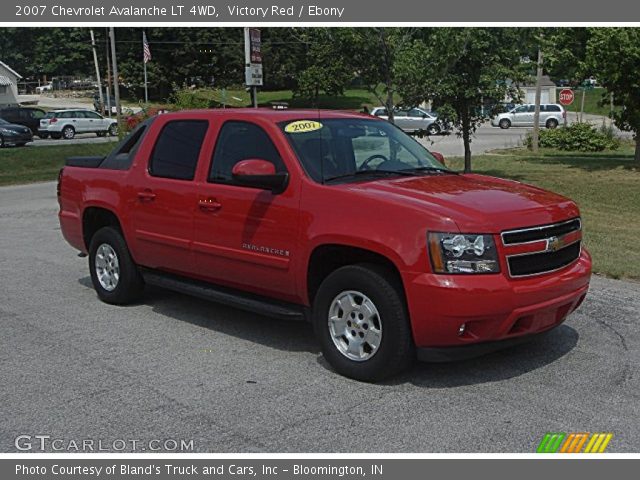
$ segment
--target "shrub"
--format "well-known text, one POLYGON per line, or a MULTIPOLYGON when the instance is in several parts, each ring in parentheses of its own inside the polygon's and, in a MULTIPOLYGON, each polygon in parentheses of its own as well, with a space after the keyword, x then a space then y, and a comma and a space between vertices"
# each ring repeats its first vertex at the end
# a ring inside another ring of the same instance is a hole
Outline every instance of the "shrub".
MULTIPOLYGON (((539 136, 539 146, 542 148, 548 148, 569 151, 596 152, 606 150, 615 150, 619 148, 620 144, 619 140, 614 136, 612 131, 599 130, 590 124, 586 123, 574 123, 567 127, 541 130, 539 136)), ((529 133, 525 140, 525 145, 531 149, 531 134, 529 133)))

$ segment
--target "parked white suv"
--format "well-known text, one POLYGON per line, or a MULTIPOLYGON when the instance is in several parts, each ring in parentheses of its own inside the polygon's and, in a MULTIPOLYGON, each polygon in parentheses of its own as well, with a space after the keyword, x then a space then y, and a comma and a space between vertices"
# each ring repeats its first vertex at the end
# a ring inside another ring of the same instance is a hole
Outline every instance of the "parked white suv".
MULTIPOLYGON (((524 104, 515 107, 509 111, 498 115, 491 120, 491 125, 498 128, 507 129, 511 127, 532 127, 534 124, 534 104, 524 104)), ((547 128, 552 129, 565 122, 566 116, 566 112, 562 105, 558 104, 540 104, 540 114, 539 125, 547 128)))
POLYGON ((58 110, 47 113, 40 121, 38 133, 41 138, 46 138, 50 136, 55 139, 60 138, 70 139, 74 138, 77 133, 95 133, 99 136, 106 136, 107 134, 113 136, 117 135, 117 121, 114 119, 106 118, 95 112, 88 110, 58 110))

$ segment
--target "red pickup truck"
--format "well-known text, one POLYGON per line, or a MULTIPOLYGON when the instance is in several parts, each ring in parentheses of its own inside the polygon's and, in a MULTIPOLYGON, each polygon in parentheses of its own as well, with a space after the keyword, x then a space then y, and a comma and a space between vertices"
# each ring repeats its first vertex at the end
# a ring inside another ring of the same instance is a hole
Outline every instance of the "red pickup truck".
POLYGON ((365 115, 343 112, 291 110, 234 109, 167 113, 145 121, 104 158, 69 158, 58 180, 59 218, 63 235, 73 247, 88 255, 91 278, 100 300, 122 305, 139 299, 145 284, 157 285, 275 317, 311 320, 327 361, 340 373, 364 381, 375 381, 400 372, 417 358, 435 361, 469 357, 526 340, 559 325, 586 298, 592 261, 581 243, 582 227, 578 206, 568 198, 514 181, 451 171, 419 143, 388 122, 365 115))

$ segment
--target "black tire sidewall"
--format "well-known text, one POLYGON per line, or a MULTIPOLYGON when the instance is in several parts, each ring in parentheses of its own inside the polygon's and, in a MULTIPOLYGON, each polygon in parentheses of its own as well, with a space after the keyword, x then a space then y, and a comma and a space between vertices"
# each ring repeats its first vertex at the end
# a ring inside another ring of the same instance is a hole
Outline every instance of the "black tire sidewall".
POLYGON ((378 381, 398 373, 407 368, 413 360, 414 350, 405 302, 398 286, 388 281, 389 273, 381 270, 372 265, 360 264, 339 268, 327 277, 320 286, 314 300, 313 315, 314 331, 320 343, 326 360, 337 372, 348 377, 367 382, 378 381), (331 337, 328 326, 328 311, 333 300, 338 294, 347 290, 359 291, 369 297, 379 311, 382 328, 382 339, 378 351, 369 360, 358 362, 348 359, 337 349, 331 337))
POLYGON ((119 231, 112 227, 103 227, 94 234, 91 240, 89 250, 89 267, 92 283, 99 298, 106 303, 117 304, 125 304, 130 303, 138 299, 142 291, 144 284, 141 276, 136 265, 132 259, 124 239, 119 231), (120 277, 117 286, 113 291, 109 291, 103 288, 98 280, 95 265, 96 252, 100 245, 107 244, 111 246, 115 252, 117 257, 120 270, 120 277))
POLYGON ((511 127, 510 121, 509 121, 505 119, 499 121, 499 127, 502 129, 507 129, 511 127))
POLYGON ((546 125, 545 125, 547 129, 555 129, 560 124, 554 119, 549 119, 548 121, 547 119, 546 125))

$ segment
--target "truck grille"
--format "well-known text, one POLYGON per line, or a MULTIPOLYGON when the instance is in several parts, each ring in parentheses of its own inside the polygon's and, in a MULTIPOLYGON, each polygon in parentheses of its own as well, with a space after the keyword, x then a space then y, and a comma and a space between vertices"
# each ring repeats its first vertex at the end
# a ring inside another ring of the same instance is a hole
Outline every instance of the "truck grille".
POLYGON ((577 218, 568 221, 555 224, 539 226, 503 232, 501 235, 503 244, 506 250, 506 257, 510 276, 515 277, 536 275, 554 271, 566 267, 579 258, 581 251, 581 220, 577 218), (514 250, 519 253, 509 253, 514 250))

